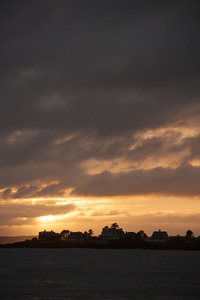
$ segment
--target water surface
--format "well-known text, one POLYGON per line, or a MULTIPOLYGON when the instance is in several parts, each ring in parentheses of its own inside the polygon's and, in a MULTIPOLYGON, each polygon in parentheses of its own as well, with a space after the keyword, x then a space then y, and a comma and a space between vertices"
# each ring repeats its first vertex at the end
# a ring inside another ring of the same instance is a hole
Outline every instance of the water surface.
POLYGON ((200 252, 196 251, 175 251, 159 250, 111 249, 0 249, 0 298, 4 300, 21 299, 21 300, 30 299, 39 300, 44 299, 55 299, 59 300, 66 299, 144 299, 160 300, 165 299, 181 300, 179 299, 200 299, 200 252))

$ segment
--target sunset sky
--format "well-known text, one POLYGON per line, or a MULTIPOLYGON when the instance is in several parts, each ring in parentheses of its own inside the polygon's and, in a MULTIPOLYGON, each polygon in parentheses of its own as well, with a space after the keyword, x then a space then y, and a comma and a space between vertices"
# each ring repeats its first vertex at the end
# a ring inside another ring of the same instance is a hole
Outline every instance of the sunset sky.
POLYGON ((190 228, 196 236, 200 235, 200 6, 199 0, 188 1, 110 0, 12 0, 2 0, 0 4, 1 36, 0 95, 0 235, 33 235, 44 229, 60 232, 65 228, 73 231, 93 229, 95 235, 99 235, 103 226, 116 222, 125 230, 137 232, 142 229, 149 235, 160 228, 168 231, 169 235, 184 234, 190 228))

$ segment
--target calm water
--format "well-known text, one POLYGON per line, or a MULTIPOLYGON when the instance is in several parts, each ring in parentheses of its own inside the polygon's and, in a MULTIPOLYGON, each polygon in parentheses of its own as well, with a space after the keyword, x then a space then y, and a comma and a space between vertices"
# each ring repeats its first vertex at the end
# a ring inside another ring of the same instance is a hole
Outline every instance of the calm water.
POLYGON ((200 252, 193 251, 189 252, 183 251, 130 250, 72 249, 0 249, 0 299, 4 300, 9 299, 13 300, 18 299, 32 299, 36 300, 43 299, 120 299, 183 299, 200 299, 200 252))

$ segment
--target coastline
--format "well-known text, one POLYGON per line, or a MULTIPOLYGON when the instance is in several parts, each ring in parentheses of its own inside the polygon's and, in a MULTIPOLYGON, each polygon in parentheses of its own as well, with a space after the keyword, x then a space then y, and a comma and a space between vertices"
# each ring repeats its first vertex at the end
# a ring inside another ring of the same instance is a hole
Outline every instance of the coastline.
POLYGON ((144 241, 124 240, 113 240, 105 241, 94 239, 84 241, 65 241, 61 240, 57 241, 50 241, 28 240, 19 242, 4 244, 0 244, 0 248, 81 248, 104 249, 136 249, 159 250, 187 250, 192 251, 190 250, 200 251, 200 243, 192 244, 176 244, 169 241, 161 243, 159 242, 144 241))

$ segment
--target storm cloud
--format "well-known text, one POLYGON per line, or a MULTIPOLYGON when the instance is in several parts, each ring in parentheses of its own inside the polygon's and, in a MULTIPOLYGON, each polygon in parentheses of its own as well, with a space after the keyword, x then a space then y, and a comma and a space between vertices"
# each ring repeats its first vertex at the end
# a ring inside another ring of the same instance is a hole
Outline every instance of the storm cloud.
MULTIPOLYGON (((87 196, 98 197, 129 195, 149 195, 156 194, 195 197, 199 195, 200 165, 200 70, 200 34, 199 1, 195 0, 191 2, 176 0, 171 1, 147 0, 136 1, 48 0, 20 1, 4 0, 0 4, 1 36, 0 101, 0 194, 2 207, 17 200, 40 198, 47 199, 52 198, 83 197, 87 196)), ((56 207, 47 209, 48 205, 40 208, 47 214, 52 213, 56 207)), ((34 208, 32 218, 38 215, 34 208)), ((29 210, 21 217, 29 216, 29 210)))
POLYGON ((183 196, 198 196, 200 192, 199 182, 200 174, 200 167, 184 166, 177 168, 174 170, 170 168, 157 168, 149 170, 140 170, 124 173, 116 174, 112 174, 108 172, 104 172, 98 175, 94 175, 89 177, 88 181, 86 180, 81 187, 81 185, 77 187, 74 192, 82 195, 103 196, 129 195, 152 194, 157 194, 183 196))
POLYGON ((92 130, 100 134, 118 134, 122 132, 144 128, 150 128, 183 121, 180 114, 177 121, 177 113, 192 105, 197 105, 199 100, 199 63, 198 54, 200 50, 198 0, 189 5, 187 1, 169 1, 161 3, 157 1, 126 1, 126 5, 119 1, 42 1, 17 1, 2 1, 1 17, 2 21, 1 86, 1 93, 2 105, 0 123, 3 132, 19 129, 44 130, 52 129, 66 132, 83 131, 88 133, 92 130))

